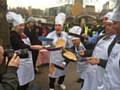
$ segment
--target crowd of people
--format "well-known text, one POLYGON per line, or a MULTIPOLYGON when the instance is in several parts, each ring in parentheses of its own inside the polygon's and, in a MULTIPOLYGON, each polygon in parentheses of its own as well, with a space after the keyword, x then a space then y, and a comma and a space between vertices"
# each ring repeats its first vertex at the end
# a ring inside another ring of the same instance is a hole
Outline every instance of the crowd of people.
POLYGON ((75 71, 79 73, 79 79, 76 81, 81 83, 81 85, 80 90, 120 90, 120 60, 119 56, 120 32, 120 14, 119 9, 120 11, 120 6, 118 5, 114 11, 110 12, 109 12, 101 18, 102 22, 102 26, 98 24, 97 20, 93 20, 92 25, 88 27, 84 19, 80 19, 79 24, 80 25, 74 26, 68 30, 67 29, 68 32, 63 31, 66 17, 67 16, 63 13, 58 13, 58 14, 55 18, 55 24, 53 28, 53 30, 48 30, 47 26, 42 27, 41 21, 36 22, 34 18, 32 17, 28 18, 28 20, 24 21, 23 17, 19 14, 17 14, 13 12, 9 12, 6 14, 6 18, 9 23, 12 23, 12 27, 10 31, 10 40, 11 46, 14 51, 13 55, 10 58, 6 53, 5 55, 6 51, 2 45, 2 39, 0 42, 0 90, 27 90, 29 86, 29 85, 35 78, 35 73, 37 72, 36 67, 36 61, 38 56, 39 50, 42 50, 49 51, 50 62, 49 63, 49 90, 55 90, 55 83, 58 78, 58 86, 63 90, 67 89, 64 83, 65 77, 67 77, 66 75, 67 67, 70 61, 71 62, 76 63, 77 70, 75 71), (44 37, 47 39, 51 39, 50 43, 48 43, 49 48, 43 45, 43 41, 39 41, 39 37, 44 37), (67 52, 73 53, 72 54, 71 56, 65 56, 66 51, 67 52), (72 58, 72 55, 76 56, 74 57, 76 58, 72 58))

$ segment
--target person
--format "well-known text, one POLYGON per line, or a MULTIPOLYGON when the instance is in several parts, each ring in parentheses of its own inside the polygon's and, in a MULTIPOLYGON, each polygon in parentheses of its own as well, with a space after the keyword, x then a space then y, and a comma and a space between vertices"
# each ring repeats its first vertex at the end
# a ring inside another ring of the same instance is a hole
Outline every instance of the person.
POLYGON ((79 21, 79 25, 82 29, 82 34, 81 32, 82 36, 81 34, 81 40, 84 45, 85 45, 88 39, 89 33, 90 31, 87 25, 86 24, 85 18, 81 18, 79 21))
POLYGON ((105 69, 103 68, 104 67, 107 61, 109 57, 109 48, 114 41, 115 39, 116 41, 116 31, 112 29, 112 25, 113 23, 110 19, 112 16, 112 14, 106 22, 105 25, 105 29, 106 35, 100 38, 95 46, 94 51, 93 49, 92 57, 89 57, 87 62, 90 63, 87 69, 86 68, 86 72, 82 75, 84 75, 83 78, 85 79, 84 84, 81 90, 97 90, 97 87, 102 85, 102 82, 105 71, 105 69), (95 63, 95 59, 97 64, 92 64, 95 63), (100 67, 101 63, 103 67, 101 67, 101 65, 100 67), (104 49, 104 53, 103 51, 104 49), (104 61, 105 63, 103 63, 104 61))
POLYGON ((7 55, 5 59, 4 53, 5 51, 2 45, 2 43, 0 43, 0 90, 17 90, 17 88, 19 83, 17 75, 17 70, 19 66, 19 61, 20 63, 19 59, 20 61, 19 56, 16 55, 18 54, 14 54, 14 55, 9 61, 9 63, 7 62, 8 61, 7 58, 8 58, 7 55), (5 64, 7 63, 9 64, 5 64))
MULTIPOLYGON (((27 21, 26 26, 24 32, 26 36, 30 39, 31 45, 41 45, 42 44, 38 39, 36 30, 37 28, 35 26, 35 22, 36 22, 34 18, 33 17, 29 17, 27 21)), ((32 57, 35 74, 38 70, 36 68, 36 61, 38 56, 39 50, 32 50, 32 57)))
POLYGON ((80 51, 85 51, 86 50, 84 46, 81 41, 80 36, 81 38, 80 34, 81 36, 81 31, 82 31, 81 27, 77 26, 72 27, 69 31, 69 34, 72 41, 72 46, 70 48, 73 53, 75 53, 78 58, 77 65, 77 72, 78 72, 80 77, 79 81, 76 82, 80 82, 82 87, 83 83, 84 83, 84 79, 82 79, 81 75, 86 69, 88 65, 87 62, 82 62, 82 60, 81 62, 82 58, 86 58, 85 57, 81 57, 81 54, 85 54, 80 51))
POLYGON ((103 83, 99 88, 98 86, 98 90, 119 90, 120 88, 120 76, 119 78, 120 70, 120 49, 119 51, 120 45, 120 4, 119 6, 120 1, 119 0, 115 1, 117 2, 115 10, 114 9, 113 14, 112 21, 113 19, 113 24, 112 26, 113 30, 117 31, 117 35, 118 37, 116 42, 110 54, 109 59, 107 63, 105 68, 105 72, 104 76, 103 83))
POLYGON ((34 81, 35 74, 34 76, 34 71, 32 57, 31 49, 40 49, 43 47, 40 45, 31 45, 31 43, 29 39, 24 33, 23 30, 24 32, 24 20, 21 15, 17 14, 13 12, 9 12, 6 14, 6 18, 8 22, 13 24, 13 29, 10 33, 10 40, 12 48, 13 49, 17 52, 20 52, 24 54, 22 55, 24 56, 20 57, 20 65, 17 71, 18 78, 19 80, 19 85, 18 90, 26 90, 28 88, 29 84, 33 79, 34 81))
MULTIPOLYGON (((61 54, 62 52, 62 48, 58 48, 57 50, 50 51, 50 69, 52 65, 56 65, 62 68, 56 68, 53 72, 49 74, 49 81, 50 79, 49 83, 49 87, 50 89, 48 90, 55 90, 55 85, 54 85, 57 78, 59 78, 58 82, 58 86, 62 89, 64 89, 62 90, 66 89, 66 87, 63 83, 65 78, 66 71, 66 67, 65 64, 64 59, 61 54)), ((56 16, 55 21, 55 29, 54 31, 49 33, 47 36, 47 38, 49 38, 53 39, 52 44, 54 45, 56 44, 58 40, 62 40, 66 43, 62 46, 63 48, 66 47, 67 43, 67 39, 68 37, 67 32, 66 34, 63 30, 62 32, 63 28, 63 25, 65 21, 65 15, 64 13, 60 13, 56 16)))

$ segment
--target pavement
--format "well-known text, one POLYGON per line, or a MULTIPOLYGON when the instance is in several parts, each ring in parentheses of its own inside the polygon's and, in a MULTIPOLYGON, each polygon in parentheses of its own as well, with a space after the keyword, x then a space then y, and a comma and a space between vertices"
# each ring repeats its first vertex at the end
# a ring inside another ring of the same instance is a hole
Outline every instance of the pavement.
MULTIPOLYGON (((69 63, 67 70, 67 73, 64 84, 66 85, 67 89, 65 90, 80 90, 80 85, 82 84, 75 82, 78 80, 79 76, 77 72, 76 71, 76 63, 71 63, 73 62, 69 63)), ((48 70, 48 65, 43 65, 39 67, 39 73, 36 74, 36 77, 34 81, 33 80, 33 84, 34 84, 40 87, 41 89, 39 90, 49 90, 49 85, 48 70)), ((62 90, 57 86, 57 82, 55 85, 55 90, 62 90)))

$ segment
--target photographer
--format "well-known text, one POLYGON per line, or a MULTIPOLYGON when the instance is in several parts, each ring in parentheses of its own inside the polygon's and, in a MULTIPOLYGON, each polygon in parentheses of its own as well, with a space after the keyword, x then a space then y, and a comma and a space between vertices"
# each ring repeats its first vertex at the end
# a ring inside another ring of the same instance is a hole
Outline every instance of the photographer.
POLYGON ((17 14, 13 12, 8 12, 6 16, 8 22, 13 24, 13 29, 10 33, 10 41, 12 46, 12 50, 13 48, 15 52, 19 52, 20 54, 19 53, 20 59, 20 65, 17 72, 19 81, 19 86, 18 90, 27 90, 28 87, 30 82, 35 78, 33 65, 32 54, 31 50, 34 49, 42 49, 42 46, 40 45, 31 45, 31 43, 29 39, 24 33, 25 32, 23 32, 25 28, 24 24, 24 20, 21 15, 17 14))
POLYGON ((19 65, 19 58, 15 53, 14 55, 10 61, 9 62, 7 66, 6 62, 7 64, 7 59, 5 59, 4 54, 4 49, 0 43, 0 90, 17 90, 18 85, 17 70, 17 69, 19 65))

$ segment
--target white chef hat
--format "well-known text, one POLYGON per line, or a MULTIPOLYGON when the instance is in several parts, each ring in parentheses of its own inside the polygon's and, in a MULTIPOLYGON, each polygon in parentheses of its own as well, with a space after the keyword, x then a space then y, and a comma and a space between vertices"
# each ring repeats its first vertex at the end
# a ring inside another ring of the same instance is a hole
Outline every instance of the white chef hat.
POLYGON ((120 21, 120 0, 116 0, 116 4, 114 10, 113 11, 113 15, 112 20, 115 21, 120 21))
POLYGON ((16 26, 24 23, 24 20, 20 14, 17 14, 13 12, 9 12, 6 14, 6 18, 8 22, 13 24, 13 26, 16 26))
POLYGON ((113 13, 113 15, 112 20, 115 21, 120 21, 120 10, 115 10, 113 13))
POLYGON ((28 23, 29 22, 35 22, 36 21, 34 17, 29 17, 26 22, 28 23))
POLYGON ((104 16, 108 18, 109 19, 105 21, 108 22, 113 23, 112 19, 113 15, 113 12, 109 12, 104 16))
POLYGON ((81 27, 77 26, 72 27, 69 31, 69 35, 70 35, 72 40, 75 39, 80 39, 80 36, 82 31, 81 27))
POLYGON ((111 19, 113 17, 111 17, 113 14, 113 12, 109 12, 107 13, 100 18, 102 20, 104 18, 111 19))
POLYGON ((103 17, 105 17, 109 18, 111 16, 112 12, 110 12, 106 13, 103 17))
POLYGON ((65 14, 61 12, 61 13, 58 14, 55 18, 55 24, 59 24, 63 26, 66 18, 66 15, 65 14))

